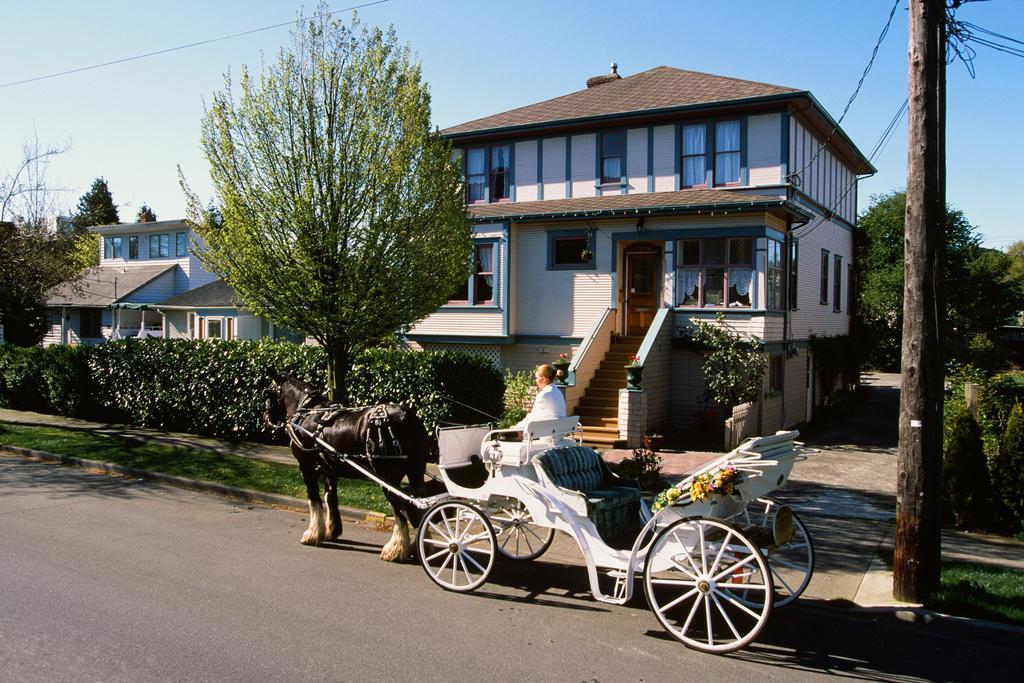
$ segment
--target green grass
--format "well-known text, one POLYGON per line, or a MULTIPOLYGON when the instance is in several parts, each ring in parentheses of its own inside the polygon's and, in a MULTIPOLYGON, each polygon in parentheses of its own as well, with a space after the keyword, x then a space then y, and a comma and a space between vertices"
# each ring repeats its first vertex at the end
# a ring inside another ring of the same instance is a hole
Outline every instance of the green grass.
MULTIPOLYGON (((134 468, 217 483, 264 492, 305 498, 305 489, 298 467, 254 460, 242 457, 139 441, 78 430, 6 424, 0 422, 0 444, 27 448, 80 458, 117 464, 134 468)), ((344 479, 339 481, 339 504, 379 512, 390 512, 390 507, 377 485, 369 481, 344 479)))
POLYGON ((987 565, 952 563, 943 563, 941 574, 941 589, 924 601, 926 607, 945 613, 968 617, 979 618, 1024 626, 1024 571, 987 565))

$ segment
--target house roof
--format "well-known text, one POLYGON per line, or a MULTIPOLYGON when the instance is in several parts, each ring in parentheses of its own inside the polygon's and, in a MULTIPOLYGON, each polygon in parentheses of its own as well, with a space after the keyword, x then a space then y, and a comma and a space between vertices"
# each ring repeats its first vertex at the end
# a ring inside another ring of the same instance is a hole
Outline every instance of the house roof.
POLYGON ((530 105, 464 123, 444 129, 441 134, 449 136, 515 127, 566 122, 574 120, 711 103, 721 103, 775 95, 789 95, 803 92, 794 88, 662 66, 653 69, 530 105))
POLYGON ((76 281, 56 286, 47 293, 47 305, 54 306, 58 305, 96 307, 105 307, 117 302, 130 301, 131 294, 168 271, 177 268, 176 264, 127 267, 121 266, 97 266, 89 269, 76 281))
POLYGON ((739 193, 721 190, 694 189, 681 191, 605 195, 601 196, 551 200, 470 205, 468 209, 471 218, 477 221, 498 220, 522 221, 565 218, 579 218, 603 216, 636 216, 699 213, 714 211, 779 210, 799 220, 810 220, 813 216, 793 202, 781 197, 739 193))
POLYGON ((207 308, 233 308, 240 307, 241 303, 232 286, 221 278, 211 283, 196 288, 165 300, 155 306, 160 307, 207 308))
POLYGON ((186 219, 173 219, 169 220, 139 223, 126 223, 92 226, 88 228, 89 231, 104 235, 112 235, 128 233, 146 232, 177 231, 187 230, 191 227, 186 219))

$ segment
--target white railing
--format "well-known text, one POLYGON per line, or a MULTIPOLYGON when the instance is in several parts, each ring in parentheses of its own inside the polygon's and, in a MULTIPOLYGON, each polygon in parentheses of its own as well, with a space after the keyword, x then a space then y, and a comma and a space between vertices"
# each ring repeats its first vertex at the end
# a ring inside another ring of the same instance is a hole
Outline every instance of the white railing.
POLYGON ((597 371, 611 345, 612 336, 616 322, 616 309, 607 308, 594 323, 581 343, 570 365, 570 375, 575 381, 566 388, 565 395, 567 414, 572 414, 597 371))

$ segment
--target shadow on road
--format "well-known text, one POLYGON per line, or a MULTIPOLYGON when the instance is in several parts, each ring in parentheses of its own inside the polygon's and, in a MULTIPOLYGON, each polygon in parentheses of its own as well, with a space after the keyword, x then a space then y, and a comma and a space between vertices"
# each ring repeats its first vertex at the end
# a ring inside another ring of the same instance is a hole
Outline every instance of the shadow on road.
POLYGON ((77 468, 73 469, 46 464, 19 456, 0 456, 0 497, 13 496, 28 490, 43 490, 52 491, 56 486, 61 494, 66 496, 105 497, 125 499, 136 497, 145 493, 152 486, 144 481, 121 476, 96 473, 77 468))

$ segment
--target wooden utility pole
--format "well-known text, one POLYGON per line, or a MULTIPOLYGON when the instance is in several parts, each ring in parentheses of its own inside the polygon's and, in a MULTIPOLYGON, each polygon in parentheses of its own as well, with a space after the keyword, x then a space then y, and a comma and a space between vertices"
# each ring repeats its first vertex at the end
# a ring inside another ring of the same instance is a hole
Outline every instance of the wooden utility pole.
POLYGON ((896 539, 894 563, 894 598, 917 603, 938 587, 940 563, 939 479, 942 459, 942 401, 943 397, 941 263, 945 216, 944 167, 942 117, 945 111, 939 100, 945 96, 945 0, 909 0, 910 25, 908 55, 909 134, 905 228, 905 272, 899 432, 896 539))

